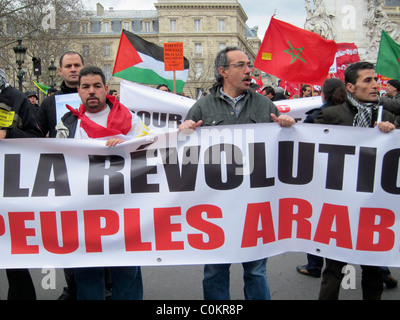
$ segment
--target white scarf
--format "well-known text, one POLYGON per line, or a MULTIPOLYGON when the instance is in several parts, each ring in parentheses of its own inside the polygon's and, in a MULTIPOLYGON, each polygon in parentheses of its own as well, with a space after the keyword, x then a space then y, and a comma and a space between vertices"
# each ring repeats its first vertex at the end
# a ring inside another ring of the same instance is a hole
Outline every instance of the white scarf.
POLYGON ((373 111, 377 110, 378 108, 378 101, 376 102, 366 103, 362 103, 355 98, 349 91, 347 94, 348 101, 354 106, 358 109, 358 113, 355 116, 353 122, 353 126, 358 127, 369 127, 371 126, 372 116, 373 111))

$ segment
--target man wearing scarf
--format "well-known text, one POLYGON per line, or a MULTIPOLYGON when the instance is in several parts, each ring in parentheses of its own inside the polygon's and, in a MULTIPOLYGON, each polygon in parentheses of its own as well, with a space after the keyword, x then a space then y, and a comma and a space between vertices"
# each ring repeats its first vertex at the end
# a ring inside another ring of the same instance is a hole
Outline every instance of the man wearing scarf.
MULTIPOLYGON (((379 107, 379 102, 377 76, 374 69, 374 65, 368 62, 358 62, 349 66, 345 72, 345 83, 347 91, 347 101, 342 104, 323 109, 314 122, 321 124, 346 125, 349 126, 370 128, 377 125, 380 131, 387 133, 395 129, 395 116, 386 110, 382 110, 381 119, 378 119, 379 107)), ((341 283, 343 276, 342 269, 348 263, 326 259, 326 266, 323 272, 323 277, 320 290, 319 299, 326 299, 333 300, 338 298, 341 283)), ((380 267, 374 266, 361 266, 362 270, 362 283, 363 299, 368 300, 380 300, 383 289, 383 282, 380 267)))
MULTIPOLYGON (((105 83, 105 78, 101 69, 89 66, 82 69, 79 76, 78 93, 82 101, 79 111, 67 106, 70 111, 64 115, 61 121, 57 126, 57 133, 56 137, 61 138, 90 139, 105 140, 107 146, 112 147, 131 139, 149 134, 149 130, 137 116, 124 106, 113 96, 107 95, 108 87, 105 83)), ((140 267, 111 267, 112 281, 112 299, 129 300, 141 300, 143 294, 141 272, 140 267)), ((90 268, 74 268, 74 274, 78 300, 104 300, 104 267, 94 267, 90 268)))

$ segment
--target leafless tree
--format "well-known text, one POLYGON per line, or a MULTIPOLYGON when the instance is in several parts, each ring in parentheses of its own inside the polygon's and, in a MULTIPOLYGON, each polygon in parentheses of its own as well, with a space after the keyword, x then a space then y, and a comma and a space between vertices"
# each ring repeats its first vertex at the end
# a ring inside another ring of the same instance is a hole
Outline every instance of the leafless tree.
POLYGON ((58 67, 58 60, 61 55, 66 49, 70 49, 72 40, 80 30, 80 16, 84 6, 80 0, 0 0, 0 61, 1 65, 6 71, 11 81, 15 76, 17 66, 15 62, 15 56, 13 49, 19 39, 23 39, 23 44, 27 49, 25 61, 23 67, 26 73, 25 76, 24 89, 31 89, 33 85, 32 79, 36 81, 36 77, 33 76, 32 65, 32 57, 41 58, 42 74, 41 78, 44 83, 50 83, 48 72, 48 68, 53 60, 58 67))

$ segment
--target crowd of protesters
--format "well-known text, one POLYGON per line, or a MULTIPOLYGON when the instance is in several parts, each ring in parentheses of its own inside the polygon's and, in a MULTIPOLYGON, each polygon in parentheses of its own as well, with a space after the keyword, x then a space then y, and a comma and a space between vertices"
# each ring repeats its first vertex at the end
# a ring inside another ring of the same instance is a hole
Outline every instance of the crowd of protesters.
MULTIPOLYGON (((119 102, 117 92, 109 92, 103 73, 99 68, 85 66, 83 57, 79 53, 70 51, 60 57, 58 73, 62 80, 59 90, 46 98, 39 107, 35 92, 23 93, 9 85, 5 73, 0 69, 0 105, 2 109, 14 112, 18 115, 10 126, 0 128, 0 139, 21 138, 90 138, 96 128, 119 130, 123 127, 128 129, 116 137, 110 135, 107 139, 107 146, 114 146, 127 140, 150 133, 148 129, 137 116, 119 102), (56 116, 56 95, 78 93, 83 103, 78 110, 71 109, 57 125, 56 116), (109 117, 122 120, 107 122, 109 117), (116 123, 116 127, 110 128, 108 123, 116 123)), ((217 124, 230 125, 249 123, 254 121, 262 123, 275 122, 282 127, 295 126, 295 120, 288 115, 280 113, 274 102, 292 98, 283 88, 267 86, 260 93, 256 92, 251 80, 252 66, 245 52, 235 47, 228 47, 218 53, 214 68, 216 84, 210 89, 210 93, 195 102, 178 130, 194 130, 201 126, 213 125, 207 121, 217 114, 223 120, 217 124)), ((380 132, 389 133, 399 125, 400 103, 400 81, 393 79, 388 82, 385 97, 379 95, 377 80, 373 65, 367 62, 358 62, 347 67, 344 81, 337 79, 327 79, 319 92, 309 85, 302 85, 301 97, 321 96, 323 104, 318 108, 309 110, 305 122, 361 127, 371 127, 378 125, 380 132), (384 106, 381 123, 376 124, 379 104, 384 106)), ((70 300, 81 299, 143 299, 143 290, 140 266, 134 267, 105 268, 101 267, 70 269, 64 270, 67 285, 60 299, 70 300)), ((297 271, 305 276, 322 277, 319 299, 338 299, 343 266, 348 263, 307 254, 308 264, 297 266, 297 271), (324 260, 327 266, 323 270, 324 260)), ((267 300, 271 298, 267 277, 267 258, 243 263, 245 299, 267 300)), ((206 264, 204 268, 203 290, 205 300, 229 300, 229 274, 230 264, 206 264)), ((397 287, 397 281, 386 266, 361 266, 363 270, 363 298, 380 300, 384 284, 389 288, 397 287)), ((7 276, 9 283, 8 300, 35 300, 36 294, 28 269, 7 269, 7 276)), ((169 91, 168 87, 161 84, 157 89, 169 91)))

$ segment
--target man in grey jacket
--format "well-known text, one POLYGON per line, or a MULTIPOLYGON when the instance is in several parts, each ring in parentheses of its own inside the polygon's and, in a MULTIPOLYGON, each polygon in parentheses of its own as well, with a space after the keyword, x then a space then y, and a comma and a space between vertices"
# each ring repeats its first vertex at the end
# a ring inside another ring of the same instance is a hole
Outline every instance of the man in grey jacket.
MULTIPOLYGON (((281 115, 275 105, 266 97, 251 90, 251 78, 250 74, 253 68, 247 55, 236 47, 228 47, 217 54, 214 71, 217 84, 210 90, 210 94, 196 102, 188 113, 185 122, 180 125, 179 130, 195 129, 200 126, 208 126, 259 123, 277 122, 283 127, 290 127, 296 122, 291 116, 281 115)), ((230 264, 220 264, 216 265, 205 265, 203 285, 204 299, 209 300, 229 300, 229 274, 230 264)), ((243 263, 245 287, 245 298, 258 300, 271 299, 266 274, 266 259, 243 263)))

